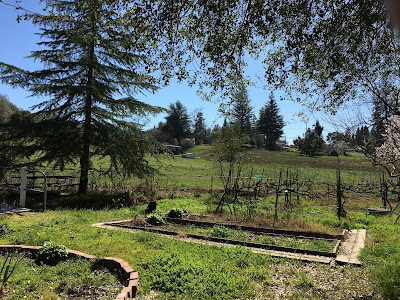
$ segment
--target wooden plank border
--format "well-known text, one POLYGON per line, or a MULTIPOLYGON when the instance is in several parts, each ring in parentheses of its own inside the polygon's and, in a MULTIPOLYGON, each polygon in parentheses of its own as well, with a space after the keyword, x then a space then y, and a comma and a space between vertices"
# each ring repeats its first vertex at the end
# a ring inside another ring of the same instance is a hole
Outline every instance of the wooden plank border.
POLYGON ((129 229, 140 230, 150 232, 157 233, 174 236, 184 237, 215 242, 250 247, 268 250, 273 250, 277 251, 293 253, 304 254, 334 258, 336 257, 336 252, 329 252, 313 250, 300 249, 288 247, 272 245, 251 242, 241 241, 231 239, 227 239, 188 233, 182 232, 171 231, 158 228, 150 227, 146 227, 127 225, 123 225, 122 222, 108 222, 103 225, 129 229))

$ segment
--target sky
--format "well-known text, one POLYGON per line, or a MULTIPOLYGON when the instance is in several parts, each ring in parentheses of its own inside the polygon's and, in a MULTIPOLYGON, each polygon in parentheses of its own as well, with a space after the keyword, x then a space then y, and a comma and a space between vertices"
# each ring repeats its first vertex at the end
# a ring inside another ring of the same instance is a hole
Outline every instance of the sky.
MULTIPOLYGON (((31 51, 41 49, 35 44, 41 40, 36 34, 39 29, 27 21, 22 21, 18 24, 16 20, 18 14, 23 14, 20 10, 18 11, 11 7, 0 3, 0 38, 1 42, 0 51, 0 61, 23 69, 34 70, 43 66, 39 63, 27 58, 31 51)), ((188 112, 191 117, 195 111, 202 109, 208 126, 212 126, 216 124, 222 124, 224 119, 218 112, 219 104, 212 101, 208 102, 201 100, 197 93, 197 86, 190 87, 185 83, 179 83, 172 81, 169 86, 161 89, 154 94, 137 95, 138 100, 142 101, 149 104, 167 108, 169 104, 180 100, 187 108, 188 112)), ((296 116, 302 109, 301 105, 287 100, 277 101, 280 108, 280 112, 284 117, 286 124, 283 137, 290 143, 298 136, 302 136, 307 127, 311 127, 315 123, 316 117, 310 115, 308 122, 303 121, 296 116)), ((36 97, 29 97, 29 93, 21 88, 15 89, 7 85, 0 83, 0 94, 6 95, 10 101, 20 108, 27 110, 34 105, 42 100, 36 97)), ((248 87, 249 98, 254 109, 254 113, 258 117, 259 111, 265 104, 268 99, 270 92, 261 87, 248 87)), ((337 129, 334 125, 335 119, 329 116, 319 115, 318 118, 325 128, 324 135, 337 129)), ((41 12, 41 7, 38 0, 21 0, 20 5, 27 9, 37 12, 41 12)), ((166 114, 160 114, 147 120, 143 120, 146 129, 151 128, 156 125, 165 118, 166 114)), ((254 62, 249 62, 248 73, 263 76, 263 69, 261 63, 254 62)), ((276 99, 284 95, 277 90, 274 94, 276 99)), ((11 0, 7 2, 12 4, 11 0)))

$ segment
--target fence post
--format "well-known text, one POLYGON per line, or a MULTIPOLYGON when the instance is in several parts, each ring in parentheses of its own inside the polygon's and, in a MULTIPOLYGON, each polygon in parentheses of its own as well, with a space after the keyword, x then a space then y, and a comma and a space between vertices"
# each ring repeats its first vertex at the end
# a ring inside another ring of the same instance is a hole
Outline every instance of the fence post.
POLYGON ((44 192, 44 211, 46 211, 47 207, 47 184, 46 182, 43 188, 44 192))
POLYGON ((27 171, 26 167, 22 167, 21 170, 21 177, 20 194, 20 199, 19 204, 21 207, 25 207, 26 199, 26 195, 27 177, 27 171))

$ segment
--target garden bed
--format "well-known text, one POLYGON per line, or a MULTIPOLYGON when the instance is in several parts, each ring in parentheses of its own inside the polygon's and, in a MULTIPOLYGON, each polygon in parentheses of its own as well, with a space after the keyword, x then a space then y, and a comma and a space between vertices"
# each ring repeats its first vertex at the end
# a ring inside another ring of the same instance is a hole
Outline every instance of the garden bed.
POLYGON ((330 257, 336 257, 337 248, 344 235, 336 235, 298 231, 281 230, 270 228, 255 227, 198 221, 183 219, 166 218, 167 223, 160 226, 150 226, 141 219, 129 220, 124 221, 107 223, 108 226, 114 226, 124 228, 146 231, 175 236, 228 244, 239 245, 256 248, 279 251, 312 255, 330 257))
POLYGON ((3 298, 16 299, 117 299, 133 299, 136 295, 138 283, 138 273, 133 270, 126 261, 118 258, 109 257, 101 258, 78 251, 72 250, 67 250, 67 259, 51 265, 45 264, 34 259, 40 255, 40 247, 36 246, 14 245, 0 245, 0 267, 7 258, 3 254, 13 253, 14 264, 20 260, 14 274, 10 277, 9 283, 11 288, 3 293, 3 298))
MULTIPOLYGON (((117 296, 124 287, 115 275, 111 274, 109 270, 96 264, 97 260, 72 259, 59 263, 55 266, 41 265, 36 264, 32 258, 24 257, 21 261, 11 277, 7 288, 4 295, 4 299, 106 299, 116 299, 117 296)), ((3 264, 5 257, 0 254, 0 264, 3 264)))

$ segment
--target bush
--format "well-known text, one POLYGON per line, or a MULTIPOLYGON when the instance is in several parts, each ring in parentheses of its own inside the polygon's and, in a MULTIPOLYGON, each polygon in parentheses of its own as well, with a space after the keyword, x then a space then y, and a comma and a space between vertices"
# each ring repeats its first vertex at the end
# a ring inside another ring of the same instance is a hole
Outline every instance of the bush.
POLYGON ((167 213, 167 217, 171 218, 175 218, 182 219, 184 215, 187 215, 187 211, 186 210, 176 209, 174 208, 168 211, 170 212, 167 213))
POLYGON ((68 257, 68 252, 65 246, 56 244, 48 241, 44 243, 44 244, 39 250, 37 255, 36 260, 39 263, 43 263, 49 265, 56 265, 58 262, 66 260, 68 257))
POLYGON ((147 214, 146 221, 147 223, 152 225, 155 226, 160 226, 165 224, 165 221, 162 216, 156 213, 152 213, 148 215, 147 214))

